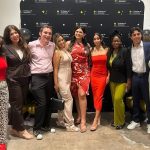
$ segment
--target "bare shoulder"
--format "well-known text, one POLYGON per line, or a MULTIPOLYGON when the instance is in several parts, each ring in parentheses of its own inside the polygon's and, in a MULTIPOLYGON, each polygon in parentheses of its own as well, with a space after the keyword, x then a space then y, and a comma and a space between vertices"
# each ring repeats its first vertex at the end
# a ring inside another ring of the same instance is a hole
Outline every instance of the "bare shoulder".
POLYGON ((107 47, 105 48, 106 54, 107 54, 109 50, 109 48, 107 47))
POLYGON ((61 55, 61 51, 56 49, 54 52, 54 54, 58 56, 61 55))
POLYGON ((71 43, 71 41, 67 41, 66 44, 67 49, 71 43))
POLYGON ((70 50, 69 49, 71 42, 72 41, 67 41, 66 44, 66 50, 70 50))

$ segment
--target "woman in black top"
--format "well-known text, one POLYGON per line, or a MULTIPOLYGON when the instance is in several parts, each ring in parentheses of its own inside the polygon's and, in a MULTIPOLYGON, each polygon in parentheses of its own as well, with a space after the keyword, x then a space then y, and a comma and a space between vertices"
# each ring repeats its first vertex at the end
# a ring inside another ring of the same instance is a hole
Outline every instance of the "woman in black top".
POLYGON ((131 75, 130 62, 127 49, 122 46, 122 42, 120 33, 118 31, 114 31, 112 35, 111 36, 111 47, 109 52, 108 53, 108 57, 107 64, 110 74, 110 88, 113 102, 114 112, 114 122, 111 124, 117 129, 121 129, 124 127, 125 123, 125 106, 123 100, 126 90, 129 90, 130 86, 130 77, 131 75))
POLYGON ((19 137, 27 139, 31 139, 34 137, 25 129, 24 125, 24 121, 23 119, 22 112, 23 104, 27 97, 28 87, 29 83, 28 81, 30 74, 30 68, 29 64, 30 58, 30 53, 29 49, 22 36, 19 30, 16 26, 12 25, 9 25, 5 28, 4 33, 5 51, 8 68, 7 69, 7 80, 9 92, 9 100, 11 107, 11 108, 9 112, 9 124, 12 125, 11 134, 12 134, 19 137))

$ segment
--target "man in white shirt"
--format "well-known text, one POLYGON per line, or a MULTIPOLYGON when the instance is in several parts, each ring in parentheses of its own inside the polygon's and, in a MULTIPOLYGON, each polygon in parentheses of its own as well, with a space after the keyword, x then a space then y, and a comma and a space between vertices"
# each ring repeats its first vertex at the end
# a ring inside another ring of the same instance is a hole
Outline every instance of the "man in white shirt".
POLYGON ((138 27, 132 27, 130 31, 130 37, 132 41, 131 52, 132 79, 132 87, 133 105, 133 117, 131 123, 126 127, 129 129, 133 129, 140 126, 140 106, 139 108, 141 97, 145 102, 146 106, 147 118, 148 118, 147 123, 147 133, 150 133, 150 109, 149 90, 149 84, 148 80, 149 70, 148 63, 150 59, 150 43, 146 43, 142 41, 142 32, 140 28, 138 27))

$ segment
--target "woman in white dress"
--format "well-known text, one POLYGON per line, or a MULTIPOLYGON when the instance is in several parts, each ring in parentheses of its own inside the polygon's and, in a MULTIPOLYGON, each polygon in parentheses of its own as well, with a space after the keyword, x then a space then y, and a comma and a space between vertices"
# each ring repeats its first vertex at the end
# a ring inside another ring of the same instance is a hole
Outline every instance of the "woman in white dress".
POLYGON ((54 81, 55 85, 54 87, 57 93, 59 93, 61 97, 64 101, 64 109, 62 112, 58 112, 58 118, 57 125, 65 126, 67 130, 68 131, 72 131, 76 132, 79 131, 79 127, 78 129, 74 124, 74 119, 72 115, 73 99, 70 91, 71 77, 72 73, 71 68, 71 64, 72 58, 70 54, 66 49, 66 46, 65 41, 63 37, 60 33, 56 33, 53 37, 53 40, 55 44, 56 45, 53 59, 54 71, 54 81))

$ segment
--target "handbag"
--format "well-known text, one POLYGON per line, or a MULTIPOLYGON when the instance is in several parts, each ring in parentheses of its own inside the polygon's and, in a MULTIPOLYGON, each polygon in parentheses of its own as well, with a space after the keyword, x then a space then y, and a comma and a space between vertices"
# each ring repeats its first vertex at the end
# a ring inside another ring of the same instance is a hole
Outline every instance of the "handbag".
POLYGON ((61 97, 59 93, 57 93, 58 97, 59 98, 54 98, 53 96, 50 100, 50 104, 51 108, 53 111, 64 110, 64 101, 61 97))

